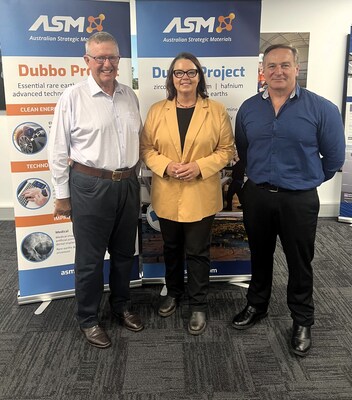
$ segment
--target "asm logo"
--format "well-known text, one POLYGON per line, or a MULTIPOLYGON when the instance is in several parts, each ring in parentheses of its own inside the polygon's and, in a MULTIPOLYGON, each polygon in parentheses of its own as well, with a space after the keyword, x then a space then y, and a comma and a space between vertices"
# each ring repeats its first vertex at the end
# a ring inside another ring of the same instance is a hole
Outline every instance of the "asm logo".
POLYGON ((215 21, 215 17, 211 17, 206 20, 202 17, 189 17, 185 18, 183 22, 183 27, 182 24, 181 17, 174 17, 165 29, 164 29, 163 33, 170 33, 175 27, 176 33, 188 33, 195 32, 199 33, 202 28, 207 29, 209 33, 214 31, 215 21))
MULTIPOLYGON (((194 32, 199 33, 203 29, 207 29, 208 33, 214 32, 216 17, 211 17, 206 20, 202 17, 186 17, 182 23, 181 17, 174 17, 168 25, 164 30, 163 33, 170 33, 174 28, 177 33, 190 33, 194 32)), ((230 32, 232 29, 232 23, 235 18, 235 13, 231 12, 229 15, 225 16, 221 15, 217 18, 218 24, 215 30, 218 34, 225 30, 230 32)))
POLYGON ((85 24, 85 17, 80 17, 75 19, 70 16, 53 16, 50 21, 48 15, 40 15, 34 23, 29 29, 29 31, 37 31, 41 26, 45 32, 59 32, 61 31, 66 32, 70 32, 71 28, 76 28, 78 32, 83 32, 85 24))
MULTIPOLYGON (((34 23, 29 29, 29 31, 36 31, 42 26, 44 31, 49 32, 70 32, 72 28, 77 29, 78 32, 83 32, 85 25, 85 17, 81 17, 74 19, 70 16, 53 16, 50 21, 48 15, 40 15, 34 23)), ((100 14, 96 17, 90 15, 87 19, 89 24, 86 29, 86 33, 91 33, 95 31, 99 32, 103 30, 103 22, 105 19, 105 14, 100 14)))

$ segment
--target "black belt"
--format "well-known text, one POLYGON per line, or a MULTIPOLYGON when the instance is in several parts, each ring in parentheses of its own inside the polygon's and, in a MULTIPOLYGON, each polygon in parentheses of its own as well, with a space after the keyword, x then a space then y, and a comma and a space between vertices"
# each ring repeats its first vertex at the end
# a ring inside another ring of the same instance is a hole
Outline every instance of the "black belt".
POLYGON ((263 183, 257 184, 256 185, 258 188, 267 190, 270 192, 276 193, 279 192, 292 192, 296 190, 292 190, 283 188, 270 184, 266 182, 263 183))
POLYGON ((76 162, 73 162, 72 168, 78 171, 87 175, 98 177, 105 179, 110 179, 114 181, 120 181, 127 178, 131 177, 135 172, 135 167, 117 170, 112 171, 108 170, 95 168, 80 164, 76 162))

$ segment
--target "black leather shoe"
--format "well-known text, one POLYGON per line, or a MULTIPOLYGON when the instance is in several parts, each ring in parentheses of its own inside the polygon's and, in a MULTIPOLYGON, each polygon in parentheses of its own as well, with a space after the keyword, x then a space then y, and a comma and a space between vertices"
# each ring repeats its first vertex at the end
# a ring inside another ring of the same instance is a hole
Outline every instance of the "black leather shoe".
POLYGON ((232 325, 235 329, 244 330, 250 328, 257 322, 261 319, 267 316, 268 312, 267 311, 263 312, 259 312, 256 308, 249 305, 247 305, 242 311, 233 318, 232 325))
POLYGON ((123 311, 125 312, 120 313, 116 313, 114 314, 119 320, 122 325, 127 329, 136 332, 141 331, 144 327, 139 315, 131 312, 127 310, 123 311))
POLYGON ((177 299, 173 297, 167 295, 163 300, 158 310, 158 314, 163 317, 167 317, 171 315, 176 311, 177 305, 177 299))
POLYGON ((291 345, 293 353, 299 356, 303 357, 307 355, 311 347, 311 327, 309 326, 302 326, 295 323, 293 325, 292 332, 291 345))
POLYGON ((95 326, 87 328, 80 328, 88 342, 93 346, 100 348, 106 348, 112 345, 110 339, 103 328, 102 329, 99 325, 95 325, 95 326))
POLYGON ((199 335, 203 333, 206 327, 206 312, 194 311, 191 315, 188 326, 188 332, 193 335, 199 335))

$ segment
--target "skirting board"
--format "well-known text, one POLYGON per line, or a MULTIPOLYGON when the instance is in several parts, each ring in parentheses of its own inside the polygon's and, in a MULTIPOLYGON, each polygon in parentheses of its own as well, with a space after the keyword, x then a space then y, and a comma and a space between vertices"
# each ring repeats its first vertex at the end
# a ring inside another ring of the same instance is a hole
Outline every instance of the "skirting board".
POLYGON ((326 218, 335 217, 337 218, 339 214, 340 207, 340 203, 328 204, 322 204, 321 202, 320 206, 319 217, 324 217, 326 218))
MULTIPOLYGON (((339 213, 339 210, 340 204, 335 203, 333 204, 321 204, 320 207, 319 217, 337 217, 339 213)), ((14 209, 11 207, 1 207, 0 205, 0 220, 14 220, 14 209)))
POLYGON ((0 220, 14 220, 14 208, 12 207, 0 207, 0 220))

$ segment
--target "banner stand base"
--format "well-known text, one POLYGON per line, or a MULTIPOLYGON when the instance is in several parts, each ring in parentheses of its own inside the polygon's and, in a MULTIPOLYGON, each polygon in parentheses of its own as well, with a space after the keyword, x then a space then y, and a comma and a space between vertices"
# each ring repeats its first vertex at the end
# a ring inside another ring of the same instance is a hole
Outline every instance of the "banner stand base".
POLYGON ((338 222, 340 222, 352 224, 352 217, 338 216, 338 222))
POLYGON ((47 301, 42 302, 40 306, 36 309, 34 313, 35 315, 39 315, 42 314, 49 305, 51 302, 51 300, 47 301))
POLYGON ((236 286, 246 288, 248 289, 249 285, 248 283, 240 282, 234 282, 230 281, 227 283, 229 283, 236 286))

